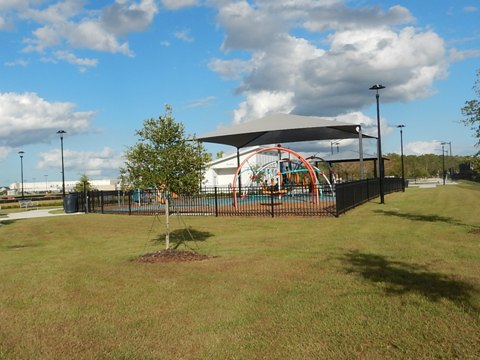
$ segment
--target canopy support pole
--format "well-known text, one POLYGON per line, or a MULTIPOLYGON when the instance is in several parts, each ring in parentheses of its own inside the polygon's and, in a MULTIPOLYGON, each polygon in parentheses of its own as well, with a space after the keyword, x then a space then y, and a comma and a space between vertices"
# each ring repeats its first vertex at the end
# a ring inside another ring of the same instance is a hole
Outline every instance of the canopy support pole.
MULTIPOLYGON (((238 178, 238 184, 239 194, 243 193, 242 192, 241 173, 240 175, 239 173, 238 178)), ((240 166, 240 155, 239 148, 237 148, 237 168, 241 167, 240 166)))
POLYGON ((363 139, 361 125, 358 126, 359 140, 359 153, 360 171, 360 179, 363 180, 364 178, 364 169, 363 150, 363 139))

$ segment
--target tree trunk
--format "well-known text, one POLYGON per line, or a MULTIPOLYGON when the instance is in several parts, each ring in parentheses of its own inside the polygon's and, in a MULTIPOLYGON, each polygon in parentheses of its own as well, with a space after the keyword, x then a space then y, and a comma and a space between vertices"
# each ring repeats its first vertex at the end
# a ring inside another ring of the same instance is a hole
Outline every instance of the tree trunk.
POLYGON ((169 224, 169 201, 168 196, 165 196, 165 211, 166 229, 166 233, 165 237, 166 247, 167 251, 169 248, 169 237, 170 233, 169 224))

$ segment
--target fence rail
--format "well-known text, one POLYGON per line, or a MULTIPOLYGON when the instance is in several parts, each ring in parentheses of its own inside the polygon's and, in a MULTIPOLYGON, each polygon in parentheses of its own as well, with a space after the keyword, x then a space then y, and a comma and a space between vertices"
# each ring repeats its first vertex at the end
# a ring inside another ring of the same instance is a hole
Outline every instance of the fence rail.
MULTIPOLYGON (((363 203, 379 196, 379 179, 368 179, 359 181, 337 184, 333 187, 326 185, 319 186, 319 197, 313 195, 309 186, 291 186, 281 191, 269 191, 261 187, 244 189, 241 194, 237 194, 237 202, 235 206, 231 187, 214 187, 204 188, 196 195, 169 196, 169 211, 173 214, 178 214, 204 216, 266 216, 270 217, 285 216, 338 216, 363 203)), ((109 214, 142 215, 165 214, 165 193, 153 190, 137 190, 135 191, 94 191, 78 194, 78 210, 86 212, 109 214)), ((385 194, 402 190, 402 180, 397 178, 386 178, 384 182, 385 194)))
MULTIPOLYGON (((336 187, 336 215, 338 216, 355 207, 379 196, 380 194, 380 189, 379 178, 369 179, 362 180, 339 184, 336 187)), ((384 178, 384 193, 387 194, 394 192, 402 191, 402 178, 384 178)))

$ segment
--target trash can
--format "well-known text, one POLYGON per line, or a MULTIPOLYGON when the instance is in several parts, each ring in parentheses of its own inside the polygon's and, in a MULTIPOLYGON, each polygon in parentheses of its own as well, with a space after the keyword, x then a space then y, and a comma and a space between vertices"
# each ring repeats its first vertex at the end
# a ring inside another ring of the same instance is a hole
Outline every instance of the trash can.
POLYGON ((64 199, 64 209, 65 213, 74 213, 78 212, 78 194, 67 194, 64 199))

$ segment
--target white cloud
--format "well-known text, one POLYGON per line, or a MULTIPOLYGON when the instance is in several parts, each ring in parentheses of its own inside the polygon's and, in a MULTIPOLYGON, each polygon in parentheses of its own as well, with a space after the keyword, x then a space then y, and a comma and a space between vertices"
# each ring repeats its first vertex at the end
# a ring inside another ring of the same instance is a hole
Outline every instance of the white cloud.
POLYGON ((198 1, 196 0, 162 0, 162 4, 168 9, 172 10, 176 10, 185 7, 193 6, 197 5, 198 1))
POLYGON ((480 57, 480 49, 475 49, 459 51, 454 48, 449 51, 449 61, 452 62, 459 62, 464 60, 470 58, 480 57))
POLYGON ((187 109, 194 108, 203 108, 210 107, 212 106, 212 102, 217 98, 213 96, 209 96, 201 99, 194 100, 190 102, 185 106, 187 109))
POLYGON ((209 64, 210 69, 228 79, 243 79, 236 93, 247 96, 234 113, 235 120, 252 118, 276 108, 291 109, 293 113, 305 115, 332 116, 361 109, 372 104, 372 94, 367 90, 373 83, 382 83, 388 88, 382 92, 382 101, 409 101, 430 96, 435 93, 434 82, 446 76, 448 65, 445 42, 435 32, 402 25, 413 22, 414 18, 406 8, 397 5, 383 12, 380 8, 347 8, 342 1, 320 2, 311 0, 297 1, 281 0, 235 1, 212 1, 218 8, 218 22, 225 30, 224 50, 243 50, 250 54, 250 59, 231 57, 227 59, 212 59, 209 64), (275 107, 271 101, 265 101, 265 94, 289 94, 286 107, 282 101, 275 107), (294 31, 303 27, 303 32, 294 31), (258 105, 265 102, 270 106, 258 105))
POLYGON ((107 31, 100 22, 94 21, 86 21, 79 24, 74 24, 64 27, 67 34, 67 42, 74 48, 80 48, 114 53, 118 53, 130 56, 133 56, 133 52, 130 50, 127 42, 120 43, 114 33, 107 31))
POLYGON ((187 30, 178 31, 173 34, 177 39, 187 42, 193 42, 194 40, 194 39, 190 34, 190 30, 187 29, 187 30))
POLYGON ((291 92, 278 92, 261 91, 255 92, 248 93, 245 101, 241 103, 238 109, 234 111, 234 122, 237 123, 250 121, 264 116, 269 113, 290 113, 293 108, 293 100, 294 94, 291 92))
POLYGON ((44 23, 57 24, 66 22, 70 18, 75 16, 81 13, 83 5, 81 1, 73 0, 66 0, 60 2, 54 3, 46 7, 47 8, 40 9, 33 7, 28 7, 22 12, 21 17, 28 19, 34 20, 38 23, 44 23))
POLYGON ((106 30, 117 35, 124 35, 131 32, 140 32, 145 30, 152 21, 158 10, 155 0, 143 0, 138 3, 127 1, 118 1, 114 4, 107 7, 103 10, 101 18, 101 23, 106 30))
POLYGON ((259 50, 269 45, 270 41, 275 38, 277 34, 283 33, 286 29, 286 24, 279 20, 275 13, 266 13, 258 11, 246 1, 239 1, 231 3, 229 2, 219 8, 218 21, 225 29, 225 39, 222 47, 224 50, 237 49, 259 50))
POLYGON ((11 23, 3 16, 0 16, 0 30, 6 30, 10 28, 11 27, 11 23))
POLYGON ((15 59, 17 60, 6 62, 5 61, 4 66, 11 67, 20 66, 24 66, 24 67, 28 65, 28 62, 26 60, 22 59, 15 59))
POLYGON ((69 63, 76 65, 78 65, 80 70, 84 72, 87 67, 95 67, 99 61, 96 59, 80 58, 76 57, 73 53, 66 51, 56 51, 54 54, 57 59, 63 60, 69 63))
POLYGON ((467 12, 471 13, 476 12, 478 11, 478 7, 474 6, 465 6, 463 10, 466 12, 467 12))
MULTIPOLYGON (((84 8, 84 2, 76 0, 67 0, 44 6, 22 8, 20 18, 36 22, 40 25, 32 32, 32 36, 24 40, 25 45, 24 52, 39 52, 43 53, 51 49, 55 51, 66 51, 72 54, 72 49, 83 49, 122 54, 133 57, 134 53, 130 48, 127 41, 123 41, 121 37, 133 32, 142 32, 150 25, 158 11, 158 7, 155 0, 118 0, 98 11, 89 11, 84 8)), ((77 60, 71 62, 76 64, 77 60)))
POLYGON ((64 102, 49 102, 34 93, 0 93, 0 147, 12 148, 32 144, 46 143, 57 136, 56 132, 60 129, 64 129, 70 134, 86 132, 89 128, 92 119, 95 114, 94 112, 78 112, 74 111, 75 107, 74 103, 64 102))
POLYGON ((434 154, 441 154, 441 148, 440 141, 434 140, 432 141, 421 141, 408 143, 404 145, 405 150, 405 154, 410 155, 434 154))
MULTIPOLYGON (((106 147, 98 152, 80 152, 67 149, 64 150, 64 156, 65 172, 69 172, 77 174, 85 174, 88 176, 100 177, 117 176, 119 168, 124 164, 124 162, 120 153, 108 147, 106 147)), ((38 154, 40 159, 36 166, 37 169, 57 169, 58 165, 61 161, 61 151, 58 149, 53 149, 46 152, 38 154)))
POLYGON ((209 69, 217 73, 224 79, 233 80, 240 79, 242 75, 249 72, 253 69, 252 65, 253 61, 247 61, 239 59, 230 60, 212 59, 208 65, 209 69))
POLYGON ((0 146, 0 161, 5 160, 10 153, 14 150, 12 147, 4 146, 0 146))
POLYGON ((304 24, 307 29, 311 31, 326 31, 331 29, 342 30, 369 28, 380 28, 380 27, 412 22, 415 20, 407 9, 398 5, 392 7, 386 12, 381 11, 380 7, 371 7, 360 9, 347 8, 342 4, 336 4, 332 6, 326 6, 323 3, 322 6, 317 6, 309 12, 308 17, 304 24))

